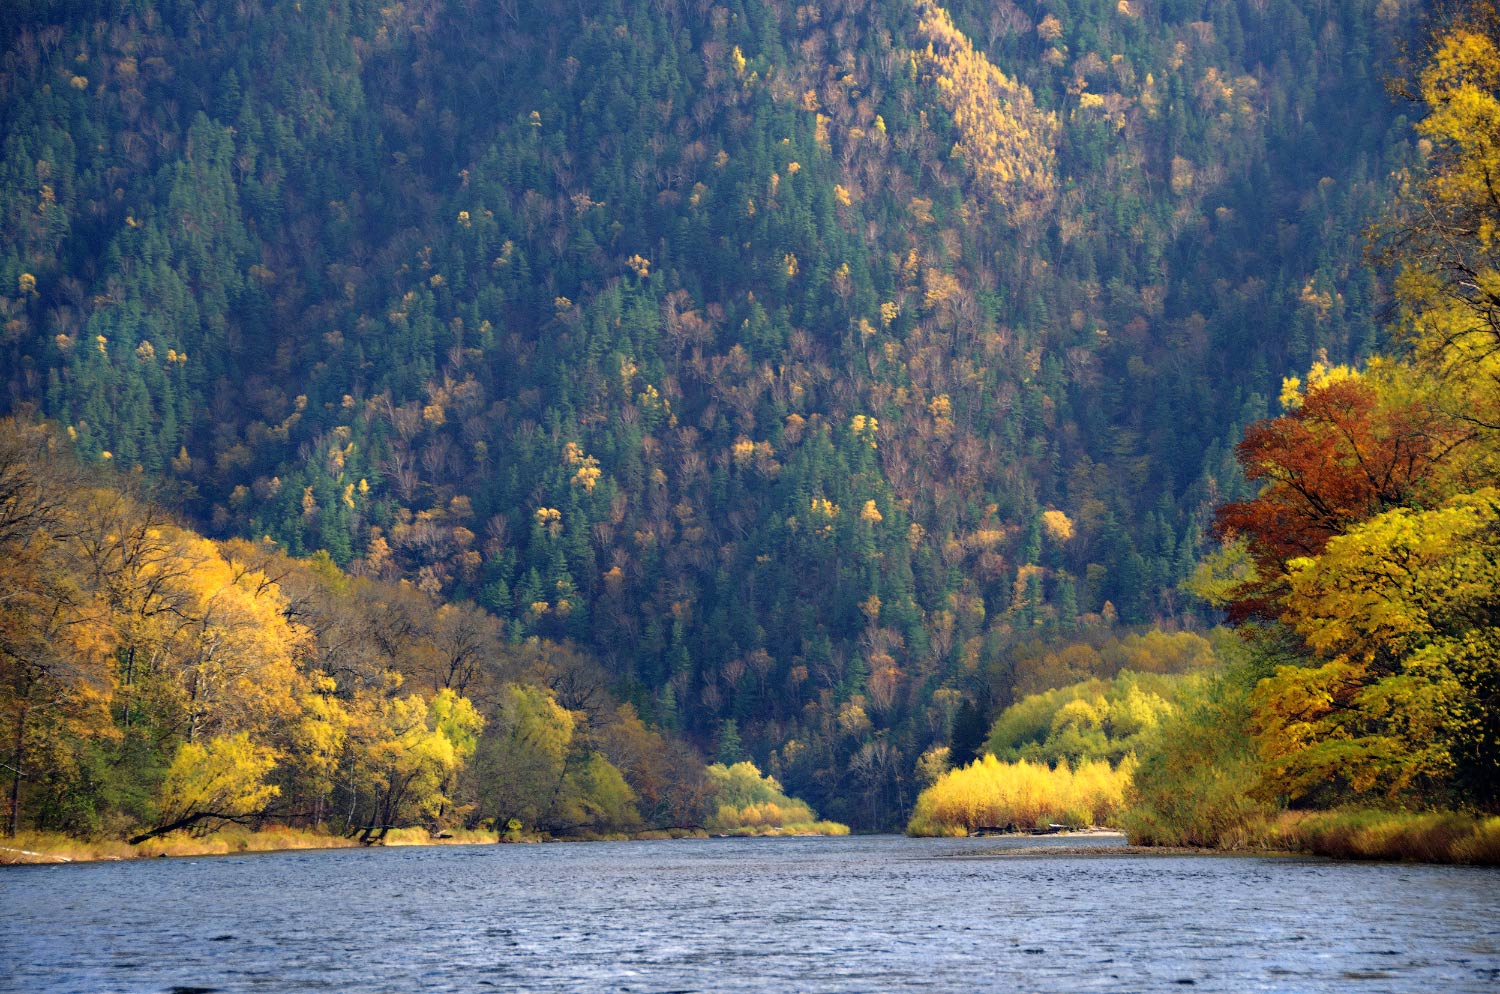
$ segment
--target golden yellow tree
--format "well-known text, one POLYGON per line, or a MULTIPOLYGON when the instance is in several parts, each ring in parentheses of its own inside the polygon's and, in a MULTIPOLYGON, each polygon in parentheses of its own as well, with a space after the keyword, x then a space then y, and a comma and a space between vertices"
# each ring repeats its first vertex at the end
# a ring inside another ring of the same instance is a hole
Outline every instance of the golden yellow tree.
POLYGON ((1500 174, 1500 11, 1492 1, 1466 4, 1458 21, 1436 37, 1417 81, 1417 95, 1428 111, 1418 126, 1427 167, 1404 188, 1396 218, 1384 228, 1386 259, 1398 267, 1398 295, 1402 308, 1402 331, 1420 369, 1430 372, 1446 391, 1442 408, 1454 419, 1487 435, 1489 477, 1499 472, 1494 435, 1500 428, 1500 194, 1495 177, 1500 174))
POLYGON ((129 839, 133 845, 170 832, 218 821, 238 822, 259 814, 278 793, 280 788, 265 781, 279 758, 276 751, 253 742, 247 733, 240 732, 233 735, 209 739, 205 742, 183 742, 167 771, 161 790, 157 825, 129 839))
POLYGON ((1056 116, 1037 107, 1030 89, 1001 72, 954 26, 947 11, 930 0, 917 0, 920 37, 928 43, 918 54, 920 65, 934 86, 940 103, 951 115, 959 137, 953 150, 973 178, 977 189, 1005 220, 1021 226, 1038 220, 1049 212, 1056 196, 1055 155, 1058 127, 1056 116))
POLYGON ((12 419, 0 420, 0 756, 10 777, 5 833, 14 836, 20 825, 26 785, 39 779, 67 784, 76 761, 72 743, 110 738, 114 733, 109 710, 113 689, 110 666, 116 635, 107 622, 107 608, 80 570, 72 537, 81 525, 77 495, 84 483, 81 472, 47 429, 12 419))
POLYGON ((1443 800, 1455 784, 1471 799, 1492 799, 1500 774, 1500 732, 1494 725, 1495 701, 1500 685, 1500 624, 1500 490, 1491 487, 1457 495, 1433 509, 1398 508, 1364 522, 1330 541, 1321 555, 1293 561, 1284 615, 1324 660, 1312 667, 1281 667, 1256 690, 1254 727, 1258 745, 1268 764, 1267 789, 1292 797, 1328 801, 1366 797, 1397 802, 1443 800))

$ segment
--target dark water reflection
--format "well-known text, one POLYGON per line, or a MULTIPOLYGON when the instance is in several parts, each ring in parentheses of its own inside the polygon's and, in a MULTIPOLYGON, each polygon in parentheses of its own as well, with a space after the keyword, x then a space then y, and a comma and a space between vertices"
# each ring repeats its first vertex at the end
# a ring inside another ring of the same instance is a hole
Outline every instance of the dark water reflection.
POLYGON ((1500 985, 1500 871, 1459 868, 1345 864, 1300 859, 1046 856, 987 859, 937 858, 994 849, 997 841, 877 839, 743 840, 333 851, 4 870, 0 875, 0 992, 365 991, 943 991, 1496 991, 1500 985))

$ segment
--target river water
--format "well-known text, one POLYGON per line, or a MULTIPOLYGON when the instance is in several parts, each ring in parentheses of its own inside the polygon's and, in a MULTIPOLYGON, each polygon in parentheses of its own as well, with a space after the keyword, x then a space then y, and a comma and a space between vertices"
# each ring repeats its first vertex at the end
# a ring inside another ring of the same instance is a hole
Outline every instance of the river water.
POLYGON ((1310 859, 1200 856, 980 855, 1001 846, 1023 849, 1057 840, 911 840, 894 836, 343 850, 3 869, 0 873, 0 991, 32 994, 138 992, 302 991, 865 992, 1287 991, 1423 992, 1500 991, 1500 871, 1449 867, 1336 863, 1310 859))

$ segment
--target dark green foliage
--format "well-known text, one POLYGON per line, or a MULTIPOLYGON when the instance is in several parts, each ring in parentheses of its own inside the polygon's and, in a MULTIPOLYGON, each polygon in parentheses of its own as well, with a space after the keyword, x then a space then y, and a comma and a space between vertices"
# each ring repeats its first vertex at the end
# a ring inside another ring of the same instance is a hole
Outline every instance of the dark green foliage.
POLYGON ((950 747, 950 761, 954 767, 964 766, 984 754, 989 722, 982 707, 965 697, 955 716, 950 747))

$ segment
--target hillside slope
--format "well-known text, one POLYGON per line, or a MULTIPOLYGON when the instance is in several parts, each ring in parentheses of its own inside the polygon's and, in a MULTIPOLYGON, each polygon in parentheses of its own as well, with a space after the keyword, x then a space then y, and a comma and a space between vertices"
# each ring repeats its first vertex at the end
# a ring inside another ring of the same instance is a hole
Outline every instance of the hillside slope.
POLYGON ((67 426, 84 455, 151 473, 210 534, 271 535, 297 556, 322 549, 357 576, 408 577, 429 594, 484 605, 518 637, 569 638, 598 656, 642 715, 734 760, 743 750, 831 818, 889 826, 912 801, 915 756, 950 737, 959 712, 1009 703, 1012 646, 1108 625, 1192 621, 1174 586, 1197 558, 1212 503, 1245 493, 1231 450, 1245 424, 1267 415, 1281 375, 1370 350, 1382 292, 1360 261, 1361 235, 1412 152, 1379 70, 1411 27, 1412 9, 1398 1, 1145 3, 1128 0, 781 4, 364 2, 21 0, 0 13, 0 211, 5 407, 34 406, 67 426))

